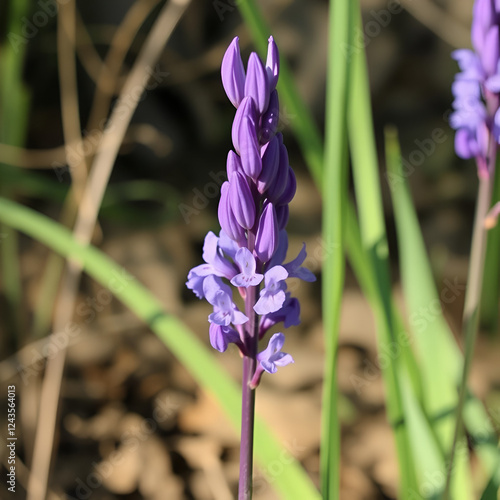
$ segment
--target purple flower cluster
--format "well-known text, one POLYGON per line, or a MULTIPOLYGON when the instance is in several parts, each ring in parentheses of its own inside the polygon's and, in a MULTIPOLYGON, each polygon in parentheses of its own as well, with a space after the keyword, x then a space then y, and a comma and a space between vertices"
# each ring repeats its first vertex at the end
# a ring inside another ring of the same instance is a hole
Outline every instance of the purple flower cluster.
POLYGON ((457 74, 452 87, 454 98, 453 106, 454 110, 450 118, 450 125, 457 130, 455 138, 455 149, 458 156, 465 159, 476 158, 478 166, 478 174, 485 177, 489 176, 493 167, 489 165, 488 159, 491 154, 490 148, 500 142, 500 119, 499 104, 500 82, 500 0, 476 0, 473 12, 473 21, 471 35, 474 50, 462 49, 454 51, 452 55, 457 62, 461 71, 457 74))
POLYGON ((221 230, 218 237, 212 231, 207 234, 203 249, 203 264, 190 270, 186 284, 200 299, 205 298, 213 307, 213 313, 209 315, 211 345, 223 353, 230 343, 237 344, 243 356, 254 356, 258 363, 250 386, 257 386, 263 372, 275 373, 278 367, 294 362, 290 355, 281 351, 284 341, 283 333, 274 334, 265 350, 257 354, 257 344, 270 328, 280 322, 286 327, 299 324, 300 305, 287 290, 286 278, 296 277, 306 281, 315 281, 315 276, 301 265, 306 258, 305 245, 294 260, 284 264, 288 247, 288 237, 285 229, 289 214, 289 204, 296 192, 296 181, 281 134, 277 132, 279 116, 279 102, 276 87, 279 71, 279 54, 274 40, 270 36, 266 64, 262 63, 256 53, 251 54, 245 71, 236 37, 229 46, 224 56, 221 69, 222 83, 227 96, 236 109, 232 130, 233 151, 229 152, 227 159, 227 181, 222 184, 218 213, 221 230), (233 299, 230 284, 236 287, 245 302, 245 313, 239 310, 233 299))

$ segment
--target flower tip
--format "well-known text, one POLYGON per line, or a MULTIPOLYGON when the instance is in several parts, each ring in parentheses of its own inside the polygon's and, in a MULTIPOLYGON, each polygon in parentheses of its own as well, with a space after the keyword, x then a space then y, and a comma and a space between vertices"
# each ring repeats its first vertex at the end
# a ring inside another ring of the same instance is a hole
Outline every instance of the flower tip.
POLYGON ((227 96, 233 105, 237 108, 244 96, 245 78, 245 72, 239 48, 239 38, 235 37, 224 54, 221 66, 221 75, 223 86, 227 96))
POLYGON ((252 97, 260 114, 262 114, 267 108, 269 104, 270 94, 269 84, 268 80, 267 73, 260 59, 256 53, 252 52, 249 58, 247 68, 247 75, 245 80, 244 95, 252 97))
POLYGON ((269 203, 264 209, 259 221, 256 237, 255 248, 256 253, 260 260, 264 263, 269 261, 273 255, 277 247, 279 236, 278 224, 277 220, 276 211, 272 203, 269 203))

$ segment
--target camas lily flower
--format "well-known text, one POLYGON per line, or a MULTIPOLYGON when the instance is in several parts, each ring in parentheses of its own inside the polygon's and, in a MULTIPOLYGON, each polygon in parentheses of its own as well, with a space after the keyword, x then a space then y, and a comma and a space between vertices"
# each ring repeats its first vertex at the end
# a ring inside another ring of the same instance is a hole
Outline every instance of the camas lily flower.
POLYGON ((281 351, 285 338, 282 332, 273 335, 270 340, 267 348, 256 356, 259 363, 254 375, 250 384, 255 387, 257 386, 264 371, 268 373, 272 374, 277 372, 278 367, 282 367, 295 362, 290 354, 281 351))
POLYGON ((491 159, 491 148, 500 142, 500 114, 499 110, 500 78, 500 3, 495 0, 476 0, 473 13, 472 38, 473 50, 463 49, 454 51, 452 56, 458 63, 460 71, 456 76, 452 87, 454 111, 450 117, 450 125, 457 130, 455 138, 455 149, 458 156, 464 159, 475 158, 477 163, 479 176, 483 178, 490 177, 494 168, 491 159))

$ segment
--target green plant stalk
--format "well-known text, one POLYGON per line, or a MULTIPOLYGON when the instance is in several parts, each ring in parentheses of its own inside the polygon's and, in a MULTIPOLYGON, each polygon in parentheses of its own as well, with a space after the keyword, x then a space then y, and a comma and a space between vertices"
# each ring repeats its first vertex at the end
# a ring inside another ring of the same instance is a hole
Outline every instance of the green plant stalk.
MULTIPOLYGON (((240 413, 241 393, 236 384, 208 350, 186 325, 175 317, 166 313, 160 301, 121 267, 95 247, 83 245, 76 241, 68 230, 45 216, 4 198, 0 198, 0 220, 17 230, 25 233, 67 258, 80 261, 85 271, 98 282, 109 290, 151 328, 186 368, 203 389, 216 399, 236 429, 240 426, 240 413)), ((255 429, 256 458, 278 492, 286 499, 303 498, 314 500, 320 500, 321 497, 303 469, 278 442, 274 435, 261 419, 257 417, 255 429), (279 463, 284 466, 281 474, 275 476, 271 464, 279 463)))
MULTIPOLYGON (((464 308, 462 328, 465 342, 464 360, 457 407, 455 431, 448 464, 445 498, 449 498, 450 480, 454 466, 457 445, 463 430, 463 413, 467 392, 467 383, 473 356, 479 322, 479 312, 486 251, 486 241, 487 231, 484 225, 485 219, 491 204, 492 188, 491 178, 479 177, 479 185, 478 198, 472 240, 472 244, 464 308)), ((492 139, 489 150, 489 164, 496 165, 496 142, 492 139)))
MULTIPOLYGON (((24 64, 25 44, 16 47, 7 37, 0 49, 0 142, 18 146, 23 145, 26 133, 28 105, 28 95, 22 79, 22 73, 24 64)), ((3 290, 12 315, 13 324, 11 330, 16 333, 13 339, 13 348, 18 349, 22 343, 22 333, 24 329, 24 316, 22 308, 22 296, 21 275, 19 265, 18 235, 8 225, 0 225, 0 232, 1 238, 0 244, 3 290)), ((7 26, 8 36, 21 33, 22 18, 27 14, 30 4, 29 0, 12 0, 9 4, 9 18, 7 26)), ((0 181, 0 195, 8 196, 8 191, 0 181)), ((10 168, 7 165, 0 163, 0 172, 10 168)))
MULTIPOLYGON (((454 425, 453 410, 457 403, 456 387, 459 367, 457 362, 459 358, 458 348, 452 340, 451 333, 440 311, 424 322, 412 324, 416 329, 411 339, 420 355, 419 358, 422 369, 423 386, 427 389, 423 392, 422 406, 425 410, 429 426, 440 455, 429 470, 430 460, 419 460, 418 463, 424 465, 429 473, 444 472, 446 453, 450 449, 453 437, 454 425)), ((416 213, 412 203, 407 181, 402 170, 401 156, 396 130, 388 127, 385 132, 386 142, 386 160, 388 168, 387 177, 390 186, 394 209, 400 255, 401 274, 405 298, 410 318, 421 318, 422 312, 428 310, 430 305, 440 304, 439 296, 436 291, 431 269, 428 260, 416 213)), ((464 453, 453 476, 453 498, 467 500, 472 497, 472 488, 468 456, 464 453)))
MULTIPOLYGON (((493 336, 498 333, 499 323, 498 319, 499 313, 500 281, 500 260, 498 256, 500 255, 500 223, 496 226, 488 231, 487 240, 487 245, 485 261, 485 269, 489 270, 484 274, 481 298, 480 323, 482 328, 493 336)), ((499 162, 497 157, 497 167, 495 171, 492 198, 493 203, 500 201, 500 169, 498 166, 499 162)))
MULTIPOLYGON (((388 249, 379 183, 377 158, 372 121, 371 106, 367 72, 364 50, 358 48, 352 55, 351 92, 348 113, 349 138, 353 167, 354 180, 359 212, 360 228, 362 242, 374 272, 377 293, 372 297, 380 352, 390 349, 391 344, 397 342, 396 327, 389 274, 388 259, 388 249)), ((399 378, 398 358, 382 367, 386 389, 386 401, 388 418, 394 429, 400 472, 400 491, 405 492, 417 490, 411 450, 404 419, 405 414, 399 378)), ((356 5, 356 28, 360 30, 361 16, 358 1, 356 5)))
POLYGON ((338 413, 337 364, 338 338, 345 267, 344 246, 343 238, 344 228, 343 222, 348 188, 347 181, 348 161, 347 138, 347 108, 349 84, 349 59, 345 57, 342 49, 350 43, 352 30, 352 4, 347 0, 331 0, 329 10, 329 49, 326 106, 325 159, 323 181, 323 235, 324 247, 328 249, 323 258, 322 285, 322 304, 325 339, 325 367, 322 412, 321 455, 321 478, 323 499, 338 500, 340 493, 340 425, 338 413))

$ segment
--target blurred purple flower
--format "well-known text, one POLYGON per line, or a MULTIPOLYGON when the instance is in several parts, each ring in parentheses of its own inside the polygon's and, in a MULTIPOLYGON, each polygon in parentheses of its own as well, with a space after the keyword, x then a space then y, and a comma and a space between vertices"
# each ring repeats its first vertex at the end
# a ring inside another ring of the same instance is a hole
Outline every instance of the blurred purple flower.
POLYGON ((460 71, 456 76, 452 88, 454 98, 453 105, 454 111, 450 117, 450 125, 456 130, 455 143, 455 149, 458 156, 464 159, 475 158, 478 165, 478 172, 480 176, 489 176, 492 168, 488 164, 488 159, 491 141, 500 142, 500 123, 499 104, 500 82, 500 2, 496 0, 476 0, 473 10, 473 19, 471 31, 471 37, 474 50, 462 49, 453 52, 452 56, 458 63, 460 71))

